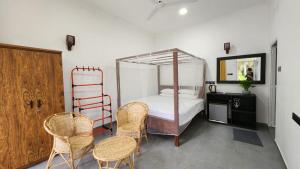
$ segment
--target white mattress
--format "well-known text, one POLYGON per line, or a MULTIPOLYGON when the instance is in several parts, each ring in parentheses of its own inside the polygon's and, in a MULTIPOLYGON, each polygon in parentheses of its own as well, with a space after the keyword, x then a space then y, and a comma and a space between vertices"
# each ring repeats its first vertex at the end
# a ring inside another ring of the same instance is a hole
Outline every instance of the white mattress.
MULTIPOLYGON (((135 100, 137 101, 141 101, 145 103, 149 106, 150 112, 149 110, 149 115, 158 117, 169 120, 174 120, 174 105, 173 107, 174 101, 174 97, 172 96, 162 96, 159 95, 155 96, 151 96, 135 100)), ((203 99, 199 99, 179 98, 179 125, 182 125, 192 120, 194 116, 198 114, 200 111, 204 110, 204 101, 203 99)))

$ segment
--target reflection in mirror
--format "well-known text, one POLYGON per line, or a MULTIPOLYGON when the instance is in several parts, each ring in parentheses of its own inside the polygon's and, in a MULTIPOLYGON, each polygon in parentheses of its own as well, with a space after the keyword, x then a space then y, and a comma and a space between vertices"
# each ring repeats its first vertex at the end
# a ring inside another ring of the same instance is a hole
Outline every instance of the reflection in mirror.
POLYGON ((227 80, 232 81, 238 81, 249 80, 260 81, 261 79, 260 75, 261 67, 261 58, 257 57, 257 58, 234 59, 230 60, 221 60, 220 63, 220 80, 225 81, 227 80))
POLYGON ((218 66, 217 69, 217 78, 218 83, 239 83, 240 81, 247 80, 251 80, 255 82, 253 83, 260 84, 264 84, 265 82, 265 59, 266 53, 261 53, 263 54, 257 54, 247 55, 237 56, 218 58, 217 61, 218 66))

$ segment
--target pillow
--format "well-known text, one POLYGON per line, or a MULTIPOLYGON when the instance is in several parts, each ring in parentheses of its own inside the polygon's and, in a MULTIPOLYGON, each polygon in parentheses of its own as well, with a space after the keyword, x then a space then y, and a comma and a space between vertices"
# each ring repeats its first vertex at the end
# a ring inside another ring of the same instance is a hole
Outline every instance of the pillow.
POLYGON ((179 92, 179 94, 186 94, 193 95, 197 95, 196 90, 184 89, 180 89, 179 92))
POLYGON ((162 90, 161 89, 160 93, 168 94, 172 94, 173 95, 174 94, 174 90, 170 88, 167 88, 162 90))
POLYGON ((160 96, 173 97, 174 97, 174 94, 161 93, 160 96))
POLYGON ((197 95, 183 94, 179 94, 179 98, 183 98, 192 99, 197 99, 198 98, 197 95))

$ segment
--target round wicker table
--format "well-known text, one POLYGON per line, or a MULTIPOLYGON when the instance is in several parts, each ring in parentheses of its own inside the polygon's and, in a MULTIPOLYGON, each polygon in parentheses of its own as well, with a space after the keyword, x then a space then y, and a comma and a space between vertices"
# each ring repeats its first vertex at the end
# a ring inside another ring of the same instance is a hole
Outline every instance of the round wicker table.
POLYGON ((133 138, 125 136, 115 136, 106 139, 102 141, 98 144, 95 147, 93 151, 93 155, 96 160, 97 160, 99 165, 99 169, 118 169, 121 163, 123 163, 128 164, 130 169, 134 169, 134 166, 132 158, 133 158, 133 153, 135 152, 137 144, 135 140, 133 138), (114 162, 115 163, 114 167, 110 167, 109 163, 113 163, 114 162))

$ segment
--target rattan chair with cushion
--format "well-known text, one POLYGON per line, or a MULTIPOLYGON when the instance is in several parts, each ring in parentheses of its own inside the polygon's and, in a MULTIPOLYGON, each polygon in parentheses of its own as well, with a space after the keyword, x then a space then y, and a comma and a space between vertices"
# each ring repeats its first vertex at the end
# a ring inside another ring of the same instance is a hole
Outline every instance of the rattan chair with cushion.
POLYGON ((136 139, 138 144, 137 147, 137 151, 140 152, 140 146, 142 138, 143 137, 147 139, 146 124, 145 124, 149 109, 147 105, 145 103, 139 102, 131 102, 119 108, 116 118, 117 122, 117 131, 116 135, 119 136, 128 136, 132 137, 136 139))
POLYGON ((87 117, 79 113, 58 113, 60 114, 55 114, 47 118, 44 122, 44 127, 47 132, 52 135, 54 139, 53 146, 46 168, 55 167, 66 163, 71 169, 77 168, 74 164, 74 160, 79 160, 78 164, 83 156, 87 154, 94 146, 93 141, 94 141, 93 132, 93 121, 87 117), (56 155, 60 155, 64 162, 53 166, 51 164, 53 159, 56 155))

